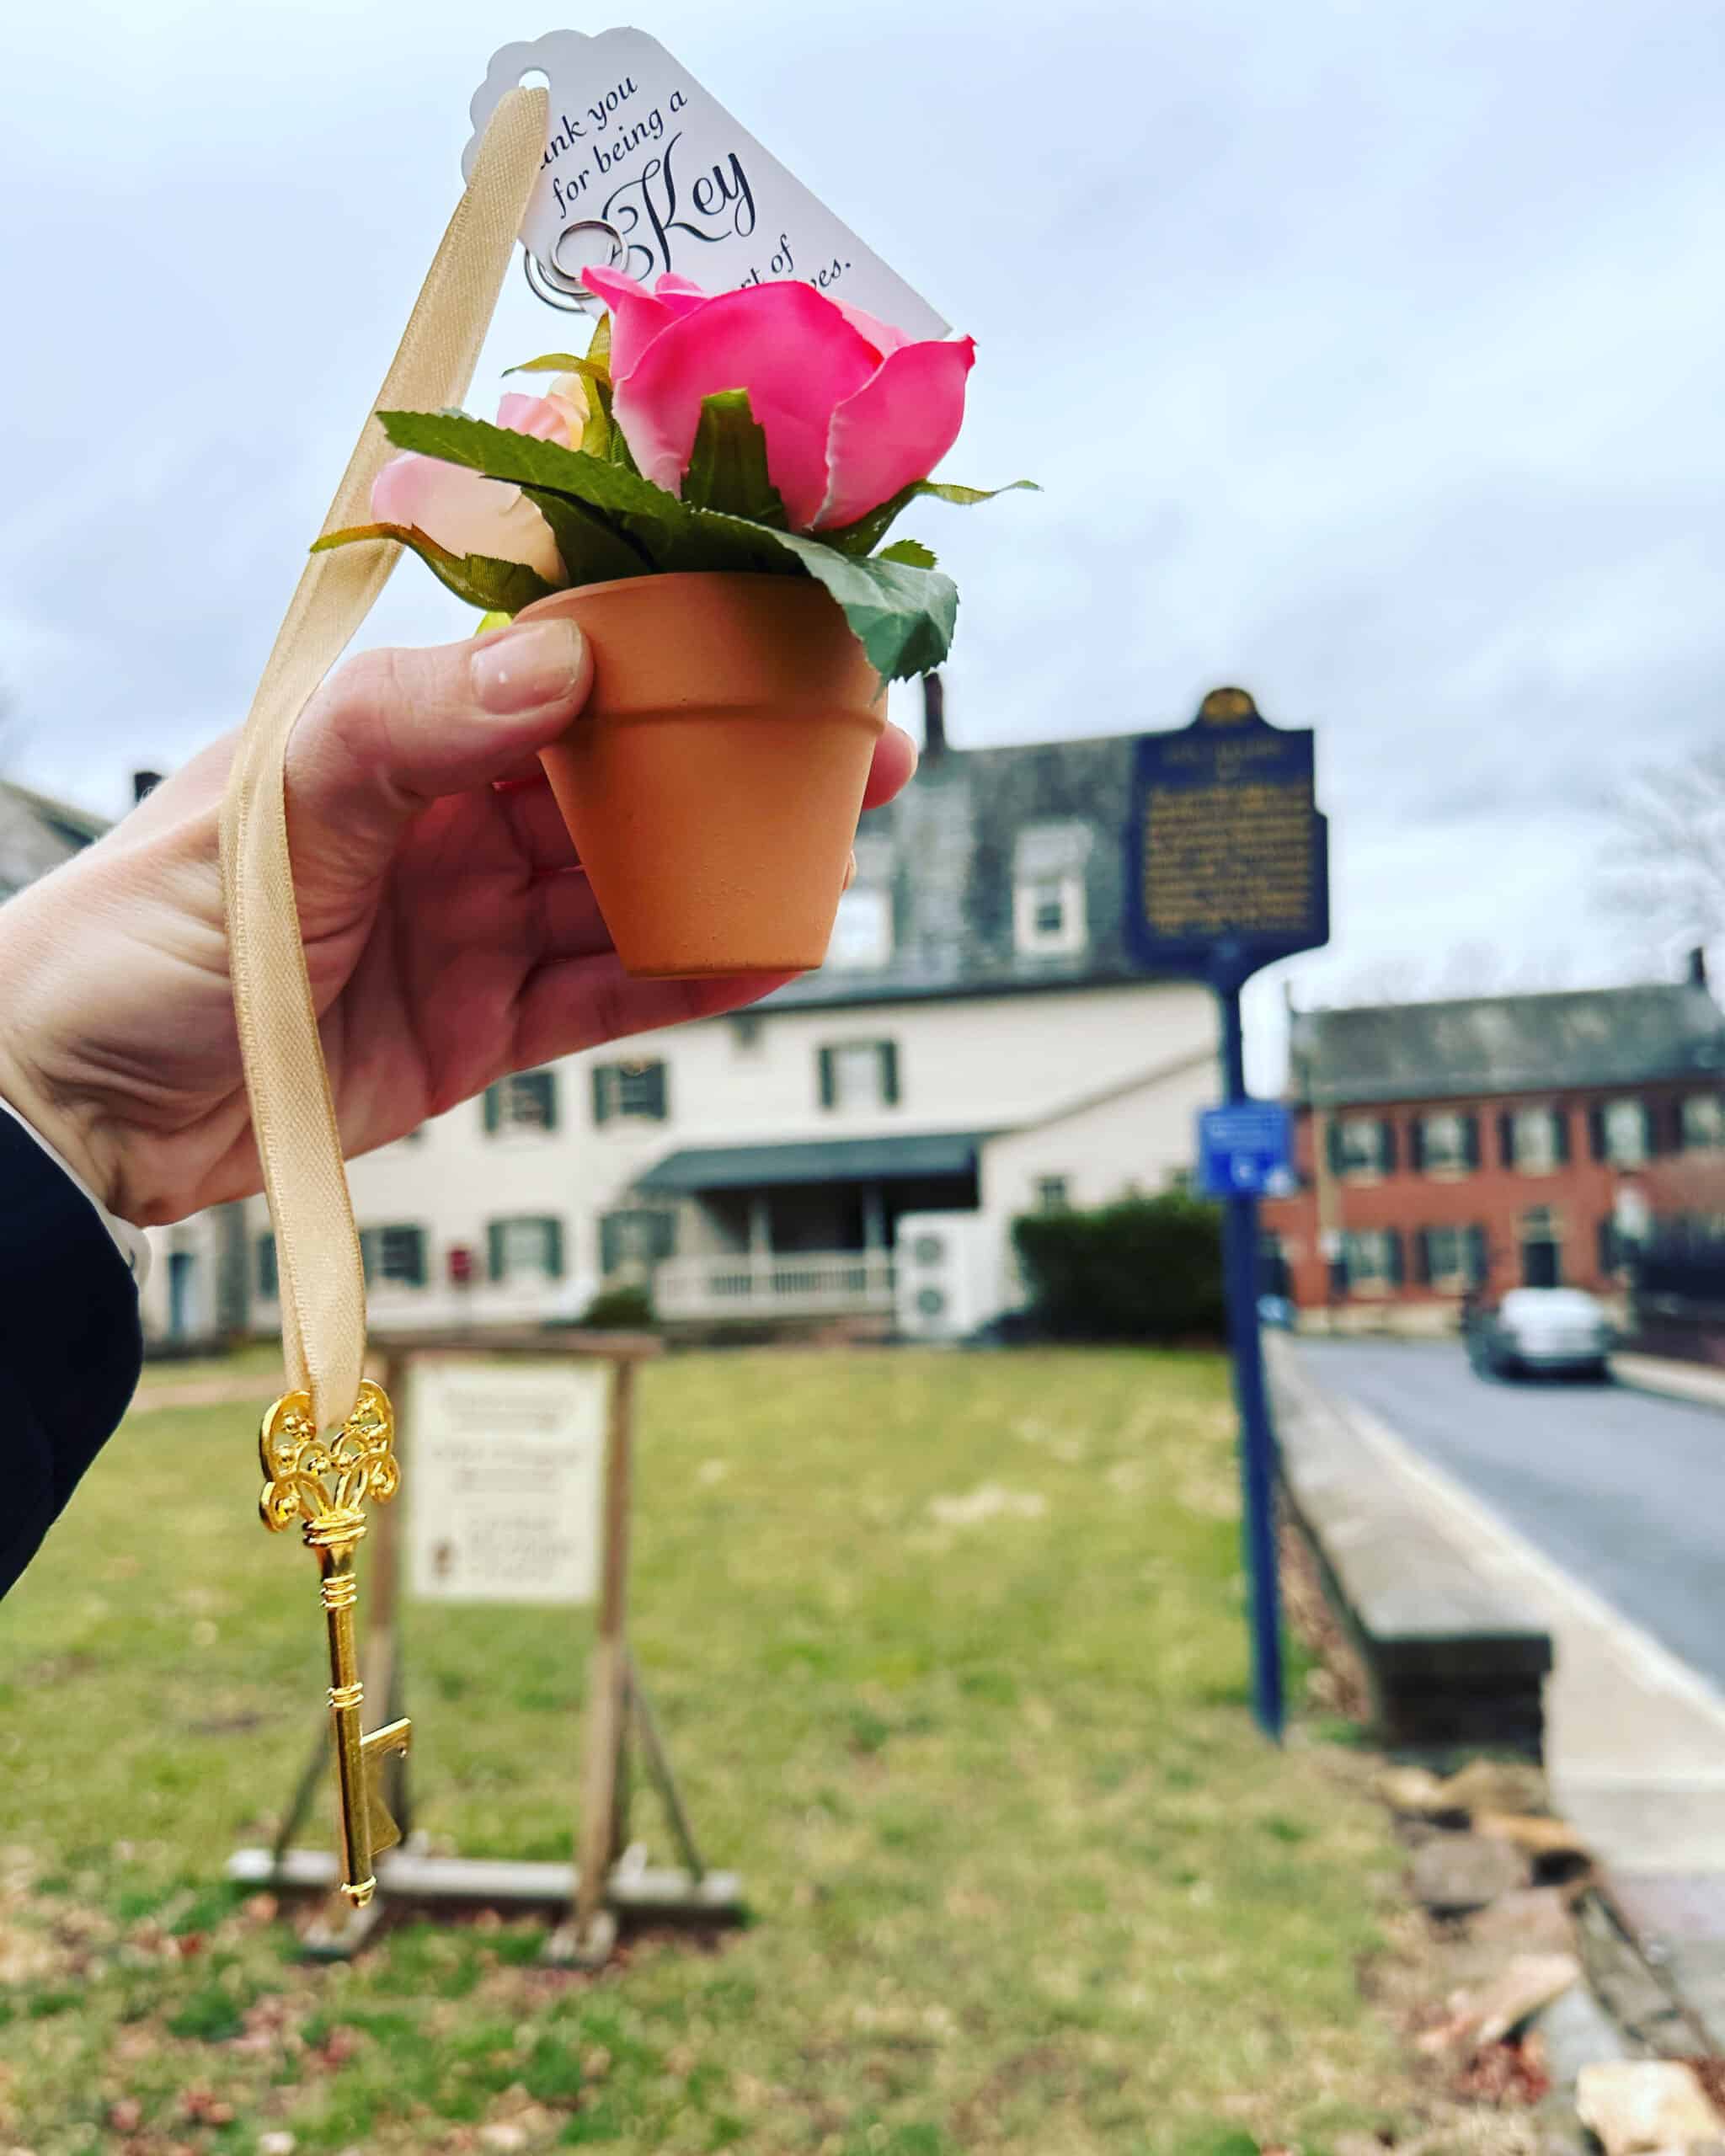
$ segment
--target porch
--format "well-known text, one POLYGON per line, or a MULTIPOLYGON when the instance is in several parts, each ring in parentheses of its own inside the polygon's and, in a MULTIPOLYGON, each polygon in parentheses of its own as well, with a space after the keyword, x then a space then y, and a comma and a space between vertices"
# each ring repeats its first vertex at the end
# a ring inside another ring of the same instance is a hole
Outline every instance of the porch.
POLYGON ((655 1310, 670 1323, 890 1316, 895 1306, 894 1241, 898 1219, 907 1212, 975 1209, 978 1202, 977 1157, 984 1133, 956 1133, 678 1150, 654 1166, 635 1185, 641 1201, 676 1201, 676 1250, 653 1267, 652 1284, 655 1310))

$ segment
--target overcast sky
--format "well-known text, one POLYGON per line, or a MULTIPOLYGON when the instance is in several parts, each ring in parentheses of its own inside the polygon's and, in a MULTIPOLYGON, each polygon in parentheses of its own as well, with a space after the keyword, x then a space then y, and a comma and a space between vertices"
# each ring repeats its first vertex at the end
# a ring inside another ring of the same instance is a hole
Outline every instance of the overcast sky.
MULTIPOLYGON (((1606 798, 1633 768, 1717 739, 1725 716, 1725 48, 1717 0, 1225 0, 1050 10, 1016 0, 885 0, 842 9, 773 0, 723 10, 670 0, 603 18, 431 1, 11 9, 0 94, 7 484, 0 510, 0 676, 16 707, 16 775, 99 809, 120 808, 134 766, 168 767, 242 715, 289 591, 458 187, 468 99, 494 45, 558 26, 631 21, 657 35, 781 158, 980 346, 968 424, 946 475, 985 485, 1029 473, 1047 492, 919 520, 964 595, 948 695, 952 735, 975 745, 1181 723, 1210 685, 1243 681, 1273 719, 1315 725, 1336 854, 1334 945, 1289 969, 1301 999, 1335 998, 1412 954, 1418 969, 1475 946, 1530 977, 1619 978, 1660 956, 1589 903, 1606 798)), ((368 641, 445 638, 471 618, 408 562, 371 620, 368 641)), ((488 412, 503 366, 562 339, 564 325, 512 278, 471 401, 488 412)))

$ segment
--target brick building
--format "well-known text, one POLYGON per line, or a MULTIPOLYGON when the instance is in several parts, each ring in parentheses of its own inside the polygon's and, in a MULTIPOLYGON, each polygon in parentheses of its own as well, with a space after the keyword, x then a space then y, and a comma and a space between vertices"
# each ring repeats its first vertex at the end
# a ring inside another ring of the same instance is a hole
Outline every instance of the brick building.
POLYGON ((1681 1214, 1691 1202, 1710 1213, 1725 1207, 1725 1022, 1697 958, 1684 983, 1292 1014, 1289 1091, 1295 1112, 1298 1192, 1263 1209, 1284 1289, 1303 1310, 1340 1312, 1395 1304, 1453 1310, 1469 1289, 1565 1284, 1612 1294, 1624 1283, 1624 1224, 1681 1214))

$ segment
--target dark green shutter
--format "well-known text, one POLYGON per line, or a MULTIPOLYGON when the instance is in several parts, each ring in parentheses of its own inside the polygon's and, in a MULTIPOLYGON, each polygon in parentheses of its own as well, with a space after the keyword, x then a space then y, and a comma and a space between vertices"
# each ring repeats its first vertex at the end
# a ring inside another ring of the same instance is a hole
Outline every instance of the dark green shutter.
POLYGON ((279 1279, 275 1239, 274 1234, 266 1232, 257 1238, 257 1274, 260 1297, 273 1299, 279 1296, 279 1279))
POLYGON ((488 1134, 494 1134, 499 1129, 500 1123, 500 1085, 494 1084, 486 1088, 483 1098, 483 1128, 488 1134))
POLYGON ((609 1070, 606 1066, 595 1065, 591 1070, 591 1100, 593 1119, 595 1125, 602 1125, 608 1120, 610 1111, 609 1070))
POLYGON ((555 1130, 558 1126, 559 1108, 558 1076, 554 1070, 534 1074, 542 1086, 545 1110, 543 1127, 547 1131, 555 1130))
POLYGON ((899 1065, 897 1044, 891 1040, 879 1043, 879 1051, 880 1061, 881 1088, 884 1104, 889 1107, 898 1105, 900 1098, 899 1065))
POLYGON ((1416 1115, 1410 1121, 1408 1134, 1409 1139, 1409 1162, 1411 1169, 1416 1172, 1423 1172, 1425 1166, 1424 1117, 1416 1115))
POLYGON ((1476 1287, 1482 1286, 1487 1281, 1489 1267, 1489 1255, 1486 1228, 1482 1225, 1473 1225, 1466 1231, 1468 1277, 1471 1284, 1476 1287))
POLYGON ((673 1209, 665 1209, 658 1211, 652 1216, 652 1227, 649 1245, 655 1262, 670 1258, 675 1256, 678 1217, 673 1209))
POLYGON ((818 1080, 820 1102, 822 1108, 830 1109, 835 1105, 836 1092, 833 1050, 829 1047, 821 1047, 818 1052, 818 1080))
POLYGON ((1607 1157, 1607 1142, 1605 1107, 1602 1104, 1596 1103, 1589 1107, 1587 1113, 1590 1155, 1594 1163, 1604 1162, 1607 1157))
POLYGON ((667 1067, 662 1060, 649 1065, 649 1113, 654 1118, 663 1121, 668 1117, 668 1097, 667 1067))
POLYGON ((1395 1172, 1397 1166, 1397 1143, 1396 1125, 1386 1118, 1380 1123, 1381 1139, 1381 1172, 1388 1175, 1395 1172))
POLYGON ((1343 1149, 1342 1126, 1339 1118, 1332 1116, 1326 1126, 1326 1138, 1328 1169, 1332 1176, 1339 1177, 1344 1172, 1345 1159, 1343 1149))
POLYGON ((1421 1228, 1414 1232, 1414 1274, 1417 1283, 1425 1284, 1429 1283, 1433 1276, 1431 1257, 1431 1230, 1421 1228))
POLYGON ((547 1262, 551 1278, 560 1280, 564 1277, 563 1223, 559 1217, 547 1215, 543 1223, 547 1237, 547 1262))
POLYGON ((602 1216, 600 1224, 601 1267, 602 1275, 608 1278, 617 1270, 619 1261, 619 1224, 615 1215, 602 1216))
POLYGON ((505 1223, 501 1220, 494 1219, 487 1223, 487 1264, 488 1276, 492 1282, 501 1281, 504 1273, 504 1234, 505 1223))
POLYGON ((1463 1146, 1463 1159, 1468 1170, 1477 1170, 1481 1164, 1481 1137, 1479 1117, 1470 1111, 1462 1118, 1463 1146))
POLYGON ((1389 1283, 1398 1289, 1404 1282, 1403 1241, 1400 1231, 1391 1229, 1384 1231, 1386 1238, 1389 1283))
POLYGON ((421 1227, 413 1227, 407 1231, 411 1238, 412 1263, 412 1285, 423 1288, 427 1283, 427 1252, 428 1237, 426 1230, 421 1227))
POLYGON ((1559 1166, 1568 1164, 1570 1157, 1570 1115, 1567 1106, 1560 1106, 1551 1110, 1554 1139, 1554 1161, 1559 1166))
POLYGON ((1515 1166, 1514 1129, 1513 1113, 1508 1110, 1500 1112, 1498 1118, 1500 1164, 1505 1169, 1515 1166))

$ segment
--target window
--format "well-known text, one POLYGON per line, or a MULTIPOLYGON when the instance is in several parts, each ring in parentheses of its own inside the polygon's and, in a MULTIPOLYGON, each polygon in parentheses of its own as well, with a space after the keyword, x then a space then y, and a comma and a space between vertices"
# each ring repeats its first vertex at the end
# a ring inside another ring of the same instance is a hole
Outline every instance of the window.
POLYGON ((1645 1165, 1651 1150, 1650 1118, 1646 1107, 1640 1100, 1625 1099, 1594 1107, 1588 1112, 1593 1159, 1626 1168, 1645 1165))
POLYGON ((1417 1118, 1413 1125, 1416 1166, 1427 1174, 1441 1177, 1457 1177, 1479 1166, 1479 1134, 1477 1117, 1467 1112, 1440 1112, 1417 1118))
POLYGON ((1485 1233, 1480 1226, 1447 1225, 1425 1229, 1420 1232, 1418 1248, 1421 1277, 1432 1285, 1446 1288, 1469 1288, 1482 1284, 1486 1273, 1485 1233))
POLYGON ((496 1282, 534 1278, 559 1279, 564 1275, 563 1223, 554 1216, 525 1216, 493 1220, 488 1224, 488 1263, 490 1279, 496 1282))
POLYGON ((825 1108, 843 1111, 896 1106, 900 1098, 897 1045, 891 1041, 862 1041, 823 1046, 817 1054, 817 1076, 820 1104, 825 1108))
POLYGON ((391 1225, 362 1228, 359 1233, 366 1281, 422 1287, 426 1280, 426 1231, 416 1225, 391 1225))
POLYGON ((893 951, 893 918, 890 891, 857 884, 841 897, 825 963, 830 967, 858 970, 883 969, 890 962, 893 951))
POLYGON ((1332 1173, 1353 1177, 1376 1177, 1392 1172, 1396 1164, 1395 1127, 1384 1119, 1348 1115, 1330 1124, 1329 1151, 1332 1173))
POLYGON ((601 1271, 606 1278, 626 1267, 644 1268, 676 1254, 676 1215, 673 1210, 661 1207, 638 1207, 620 1209, 602 1216, 600 1222, 601 1271))
POLYGON ((1086 867, 1095 834, 1088 825, 1073 819, 1030 825, 1018 834, 1014 851, 1014 944, 1021 956, 1076 955, 1085 951, 1087 941, 1086 867))
POLYGON ((1709 1094, 1685 1097, 1681 1105, 1681 1137, 1685 1150, 1725 1149, 1725 1096, 1709 1094))
POLYGON ((1551 1173, 1567 1161, 1567 1115, 1549 1107, 1536 1107, 1504 1113, 1500 1118, 1500 1145, 1503 1164, 1526 1173, 1551 1173))
POLYGON ((258 1237, 255 1244, 257 1290, 261 1299, 274 1300, 279 1297, 279 1279, 275 1237, 272 1232, 265 1232, 258 1237))
POLYGON ((593 1115, 595 1124, 602 1125, 612 1120, 635 1119, 665 1121, 668 1116, 666 1067, 662 1060, 639 1059, 617 1064, 594 1066, 591 1073, 593 1115))
POLYGON ((1351 1289, 1382 1291, 1400 1284, 1402 1278, 1402 1252, 1400 1235, 1391 1229, 1349 1231, 1343 1237, 1343 1261, 1348 1283, 1351 1289))
POLYGON ((484 1127, 488 1134, 512 1131, 549 1132, 557 1127, 556 1073, 547 1069, 517 1073, 489 1087, 484 1096, 484 1127))
POLYGON ((1035 1187, 1037 1209, 1044 1214, 1064 1212, 1070 1208, 1069 1180, 1065 1176, 1049 1176, 1038 1178, 1035 1187))

